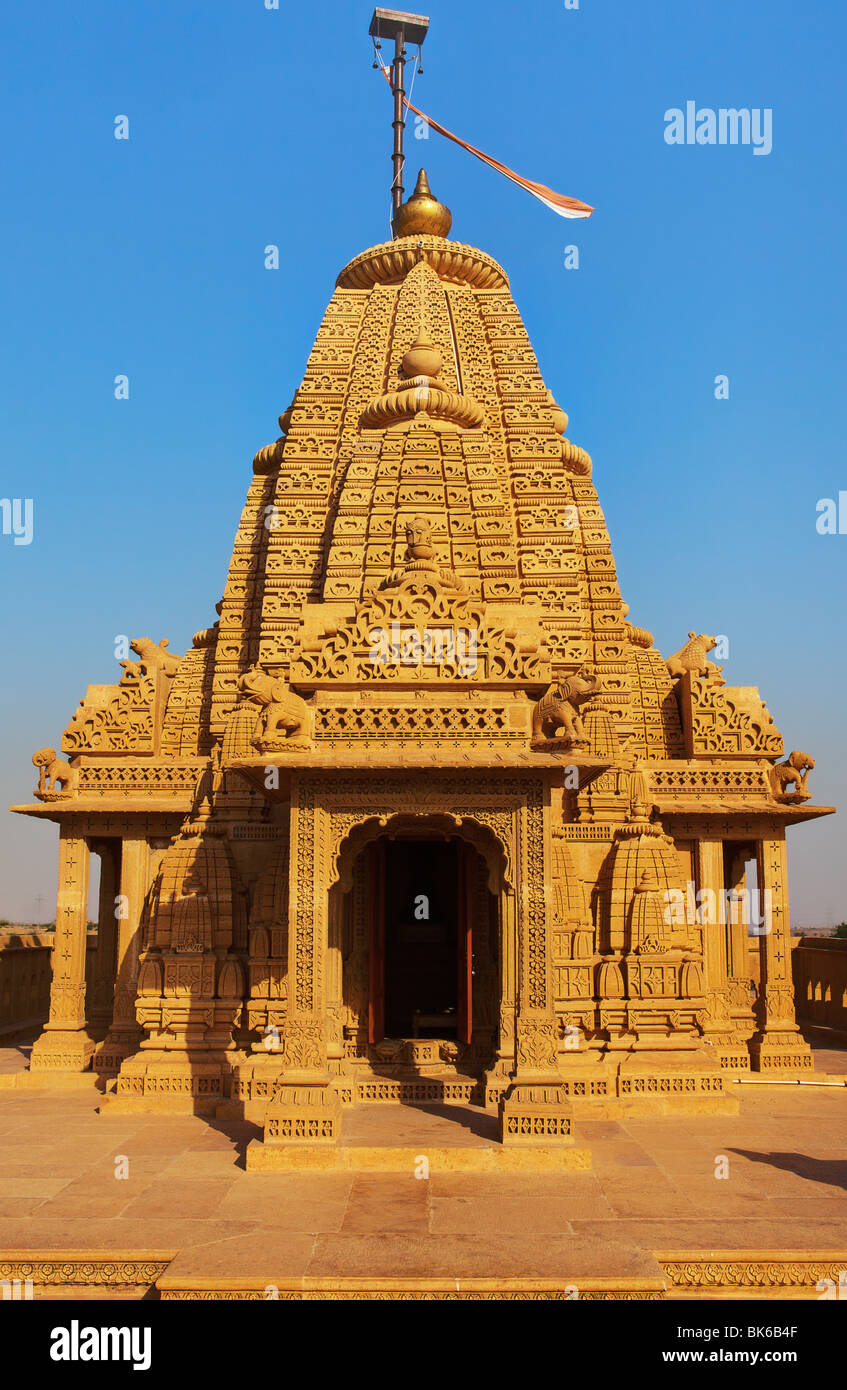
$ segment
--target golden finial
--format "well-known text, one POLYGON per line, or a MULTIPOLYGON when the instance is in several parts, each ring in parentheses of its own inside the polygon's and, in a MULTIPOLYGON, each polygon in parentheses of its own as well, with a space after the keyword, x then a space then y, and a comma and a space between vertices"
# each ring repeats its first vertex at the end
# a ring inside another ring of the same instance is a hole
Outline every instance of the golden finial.
POLYGON ((395 239, 419 234, 446 237, 451 229, 452 215, 449 209, 435 198, 431 191, 425 170, 421 169, 414 193, 396 212, 393 222, 395 239))

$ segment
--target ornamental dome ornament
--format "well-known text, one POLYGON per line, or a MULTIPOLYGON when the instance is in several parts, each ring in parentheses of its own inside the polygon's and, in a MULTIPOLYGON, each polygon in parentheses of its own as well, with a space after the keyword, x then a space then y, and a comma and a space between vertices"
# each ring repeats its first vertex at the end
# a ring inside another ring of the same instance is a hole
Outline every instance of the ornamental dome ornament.
POLYGON ((440 350, 432 344, 422 323, 415 342, 402 358, 400 378, 395 389, 371 401, 362 413, 359 423, 361 429, 392 428, 408 429, 415 419, 421 419, 436 429, 478 429, 485 423, 485 412, 478 402, 446 387, 438 379, 443 364, 440 350))
POLYGON ((443 237, 448 237, 452 224, 452 214, 450 209, 436 199, 431 191, 425 170, 420 169, 414 192, 408 200, 398 208, 392 222, 395 238, 401 238, 419 234, 443 237))

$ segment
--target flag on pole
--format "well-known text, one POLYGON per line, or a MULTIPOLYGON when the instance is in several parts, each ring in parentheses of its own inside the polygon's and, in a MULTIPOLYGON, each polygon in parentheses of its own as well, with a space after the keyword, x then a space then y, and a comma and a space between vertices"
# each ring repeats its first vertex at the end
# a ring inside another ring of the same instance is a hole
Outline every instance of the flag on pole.
MULTIPOLYGON (((512 170, 484 152, 466 142, 413 105, 404 95, 404 105, 439 134, 461 147, 529 193, 545 206, 560 216, 573 219, 581 219, 590 217, 595 208, 579 200, 556 192, 542 184, 528 179, 512 170)), ((391 76, 385 65, 381 63, 381 70, 393 91, 391 76)))

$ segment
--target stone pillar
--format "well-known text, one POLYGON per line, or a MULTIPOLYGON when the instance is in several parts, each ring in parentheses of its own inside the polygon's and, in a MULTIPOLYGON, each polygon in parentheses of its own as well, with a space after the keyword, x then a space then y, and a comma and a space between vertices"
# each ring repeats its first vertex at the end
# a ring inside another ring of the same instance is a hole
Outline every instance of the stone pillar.
POLYGON ((265 1116, 264 1144, 326 1145, 338 1142, 342 1105, 329 1068, 327 1001, 330 815, 321 806, 313 784, 294 778, 291 792, 288 960, 288 1008, 282 1032, 281 1071, 265 1116))
POLYGON ((507 1145, 572 1145, 571 1108, 558 1064, 557 1033, 552 994, 548 906, 552 899, 552 848, 550 826, 549 789, 530 793, 519 813, 513 848, 518 887, 515 932, 517 947, 517 1005, 514 1070, 510 1084, 500 1103, 501 1142, 507 1145))
POLYGON ((514 890, 504 884, 499 895, 499 994, 497 1048, 494 1066, 485 1074, 485 1097, 487 1108, 498 1108, 515 1068, 515 1040, 517 945, 517 905, 514 890))
POLYGON ((136 1016, 136 1002, 141 915, 148 887, 149 869, 149 849, 147 838, 129 836, 123 839, 120 858, 120 887, 118 904, 113 903, 117 940, 117 949, 112 1020, 106 1037, 98 1048, 94 1064, 97 1071, 106 1074, 117 1073, 123 1060, 137 1051, 143 1033, 136 1016))
POLYGON ((757 845, 757 863, 759 894, 759 941, 761 980, 757 1013, 758 1028, 750 1047, 754 1070, 783 1072, 795 1070, 809 1071, 813 1065, 812 1053, 796 1024, 790 954, 786 851, 784 829, 757 845))
MULTIPOLYGON (((721 1052, 734 1051, 732 1022, 728 975, 724 851, 723 840, 716 838, 703 838, 696 841, 695 850, 699 916, 703 931, 705 987, 708 1017, 704 1031, 707 1041, 721 1052)), ((742 1061, 749 1061, 745 1046, 742 1061)))
POLYGON ((86 1029, 85 1003, 86 987, 85 977, 87 934, 88 885, 90 856, 87 841, 74 830, 72 822, 61 824, 59 848, 59 876, 49 1018, 42 1033, 33 1045, 30 1070, 81 1072, 89 1069, 94 1044, 86 1029))
POLYGON ((112 1022, 115 984, 117 921, 116 897, 118 890, 118 842, 114 839, 92 841, 91 850, 99 855, 101 865, 100 872, 97 943, 93 971, 89 982, 90 998, 87 1012, 90 1035, 99 1042, 106 1037, 112 1022))
POLYGON ((732 1021, 737 1040, 748 1048, 756 1028, 753 1006, 755 991, 751 991, 750 947, 751 939, 748 932, 750 913, 746 877, 746 863, 755 854, 755 847, 745 842, 728 842, 725 847, 725 879, 728 891, 727 964, 732 1021))
POLYGON ((331 1072, 336 1075, 342 1073, 345 1054, 343 1032, 343 949, 342 937, 344 901, 340 883, 335 883, 328 895, 328 937, 326 971, 326 1006, 328 1029, 327 1043, 328 1065, 331 1072))
POLYGON ((730 842, 725 847, 726 858, 725 879, 728 892, 736 901, 736 906, 729 914, 727 930, 727 973, 731 980, 750 979, 748 926, 749 922, 749 912, 745 910, 746 900, 746 864, 752 853, 752 848, 745 843, 734 844, 730 842))

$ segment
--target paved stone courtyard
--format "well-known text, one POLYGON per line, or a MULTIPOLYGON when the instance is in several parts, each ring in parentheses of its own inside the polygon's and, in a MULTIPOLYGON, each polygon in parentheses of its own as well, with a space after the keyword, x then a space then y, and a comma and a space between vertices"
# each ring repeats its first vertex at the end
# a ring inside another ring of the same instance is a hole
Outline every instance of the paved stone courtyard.
MULTIPOLYGON (((23 1068, 23 1052, 2 1053, 0 1100, 0 1252, 166 1252, 171 1261, 167 1278, 191 1285, 207 1280, 384 1279, 657 1279, 660 1252, 847 1252, 847 1087, 742 1085, 739 1115, 578 1121, 576 1141, 591 1148, 592 1171, 552 1175, 433 1172, 427 1181, 408 1173, 256 1173, 244 1171, 244 1149, 259 1131, 251 1124, 188 1116, 97 1114, 101 1098, 96 1088, 40 1091, 14 1088, 10 1074, 23 1068), (715 1178, 719 1156, 728 1159, 728 1178, 715 1178), (123 1156, 129 1176, 114 1176, 123 1156)), ((435 1107, 365 1107, 348 1114, 345 1141, 404 1144, 424 1155, 428 1146, 487 1144, 490 1120, 481 1110, 435 1107)), ((817 1054, 817 1075, 845 1073, 845 1054, 817 1054)))

